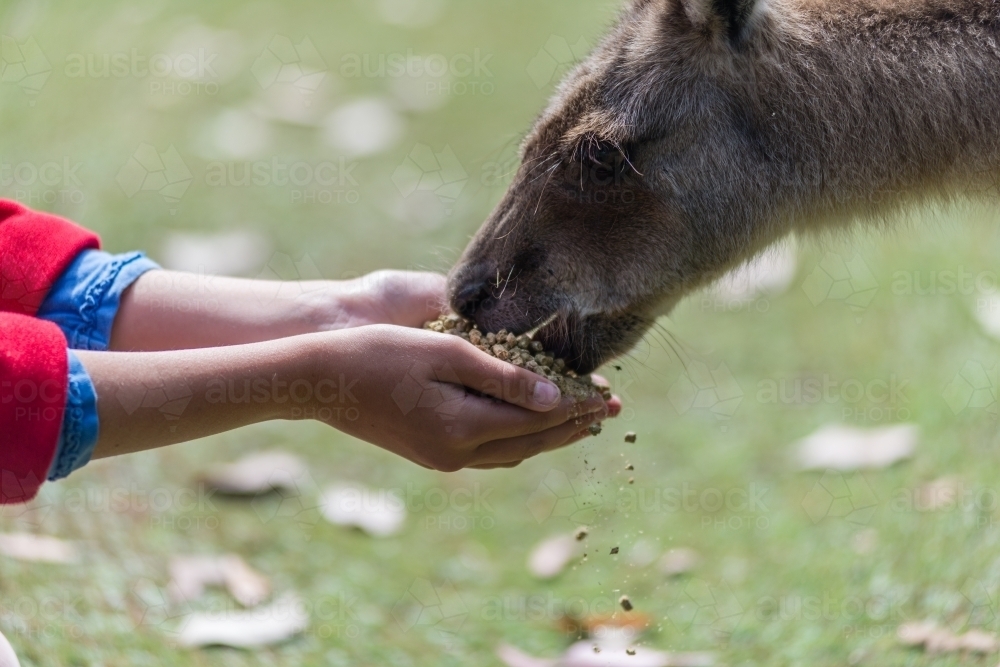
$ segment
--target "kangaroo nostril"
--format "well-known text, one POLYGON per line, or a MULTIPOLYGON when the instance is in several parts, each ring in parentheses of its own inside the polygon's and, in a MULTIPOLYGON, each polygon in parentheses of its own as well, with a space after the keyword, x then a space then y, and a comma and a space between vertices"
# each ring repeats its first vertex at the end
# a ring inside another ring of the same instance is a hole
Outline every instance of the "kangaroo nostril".
POLYGON ((470 282, 459 288, 455 293, 452 300, 452 306, 457 313, 467 318, 472 318, 484 299, 487 295, 486 286, 485 282, 470 282))

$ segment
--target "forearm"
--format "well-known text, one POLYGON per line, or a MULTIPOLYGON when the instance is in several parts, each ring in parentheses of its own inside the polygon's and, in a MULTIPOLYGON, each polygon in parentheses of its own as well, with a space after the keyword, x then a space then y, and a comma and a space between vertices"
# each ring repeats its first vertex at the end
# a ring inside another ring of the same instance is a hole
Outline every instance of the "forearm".
POLYGON ((315 386, 315 365, 310 360, 316 337, 304 336, 268 342, 213 349, 143 353, 79 352, 79 357, 89 373, 97 392, 100 434, 93 458, 101 458, 150 449, 200 438, 259 422, 276 419, 300 419, 308 417, 312 392, 301 391, 302 401, 291 397, 288 390, 295 382, 315 386))
POLYGON ((334 307, 320 308, 317 304, 335 302, 332 292, 335 284, 322 281, 288 282, 253 280, 159 270, 148 272, 136 281, 123 296, 112 334, 110 349, 114 351, 155 351, 193 349, 254 343, 326 330, 338 317, 334 307))

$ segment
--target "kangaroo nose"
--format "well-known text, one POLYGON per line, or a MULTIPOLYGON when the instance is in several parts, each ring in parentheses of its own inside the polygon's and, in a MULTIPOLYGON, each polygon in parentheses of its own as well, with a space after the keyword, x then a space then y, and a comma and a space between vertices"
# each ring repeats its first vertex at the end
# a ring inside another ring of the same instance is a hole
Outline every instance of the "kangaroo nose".
POLYGON ((452 307, 459 314, 469 319, 473 319, 477 311, 487 297, 488 293, 486 282, 473 280, 461 286, 454 294, 452 300, 452 307))

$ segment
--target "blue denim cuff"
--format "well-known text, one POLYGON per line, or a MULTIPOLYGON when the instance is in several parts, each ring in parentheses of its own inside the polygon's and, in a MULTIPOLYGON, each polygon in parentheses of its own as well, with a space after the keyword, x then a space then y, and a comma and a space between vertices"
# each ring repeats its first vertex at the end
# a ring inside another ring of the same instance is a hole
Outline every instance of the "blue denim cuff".
POLYGON ((113 255, 97 250, 88 250, 81 253, 57 280, 43 302, 36 316, 59 325, 66 337, 70 348, 101 351, 108 349, 112 329, 120 304, 121 296, 128 287, 144 273, 160 267, 140 252, 113 255))
POLYGON ((99 423, 96 391, 87 371, 77 356, 71 350, 67 350, 68 356, 69 378, 67 389, 67 398, 63 421, 56 453, 49 471, 48 480, 53 481, 64 478, 74 471, 86 465, 90 460, 99 437, 99 423))

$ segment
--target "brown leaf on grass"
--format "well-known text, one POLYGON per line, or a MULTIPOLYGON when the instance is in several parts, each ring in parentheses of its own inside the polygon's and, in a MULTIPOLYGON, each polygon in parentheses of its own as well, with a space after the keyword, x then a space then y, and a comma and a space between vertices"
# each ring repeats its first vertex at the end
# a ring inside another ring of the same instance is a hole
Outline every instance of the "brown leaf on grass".
POLYGON ((661 559, 659 563, 659 567, 662 573, 669 577, 675 577, 688 573, 696 567, 700 559, 699 554, 692 549, 686 548, 676 548, 668 551, 661 559))
POLYGON ((182 620, 177 641, 183 646, 191 647, 216 645, 249 649, 281 643, 304 631, 308 626, 309 619, 302 600, 294 594, 286 594, 271 604, 244 611, 230 610, 212 613, 194 613, 182 620))
POLYGON ((565 615, 560 618, 559 625, 565 632, 579 638, 593 637, 602 638, 613 638, 618 641, 627 643, 634 640, 651 626, 653 621, 652 617, 641 612, 634 611, 630 613, 596 614, 580 617, 565 615))
POLYGON ((20 664, 16 655, 13 649, 5 637, 0 632, 0 667, 20 667, 20 664))
POLYGON ((225 586, 231 595, 244 607, 252 607, 261 603, 270 595, 271 589, 269 580, 263 575, 252 569, 240 556, 231 554, 220 556, 183 556, 172 559, 169 568, 171 576, 170 593, 175 602, 187 602, 195 600, 203 594, 206 586, 225 586))
POLYGON ((530 554, 527 565, 530 573, 538 579, 550 579, 559 575, 572 560, 578 557, 582 552, 582 547, 573 532, 550 537, 537 544, 530 554))
POLYGON ((903 645, 923 648, 929 653, 945 653, 964 652, 980 654, 994 653, 1000 650, 1000 640, 994 634, 974 629, 960 635, 955 634, 946 628, 942 628, 930 621, 906 623, 897 629, 897 638, 903 645))
POLYGON ((0 534, 0 553, 14 559, 30 562, 40 562, 62 564, 68 564, 76 562, 79 558, 79 554, 76 544, 51 537, 25 533, 0 534))
POLYGON ((277 490, 297 491, 301 488, 303 480, 308 477, 308 469, 300 458, 287 452, 277 451, 267 451, 248 455, 232 463, 216 465, 200 478, 209 487, 223 494, 236 495, 255 495, 277 490))
POLYGON ((919 432, 918 427, 911 424, 900 424, 892 426, 870 429, 862 429, 840 425, 830 425, 823 427, 797 443, 796 450, 800 470, 832 470, 847 471, 885 468, 901 460, 911 457, 914 451, 919 432))
POLYGON ((639 646, 632 647, 613 643, 602 644, 591 641, 582 641, 574 644, 559 658, 548 659, 532 656, 508 644, 503 644, 497 648, 497 654, 501 661, 509 667, 712 667, 715 663, 714 655, 710 653, 683 653, 663 652, 639 646))
POLYGON ((387 537, 397 534, 403 527, 406 517, 406 505, 401 499, 384 490, 373 490, 356 483, 344 483, 330 486, 320 498, 320 513, 333 525, 357 528, 374 537, 387 537))

